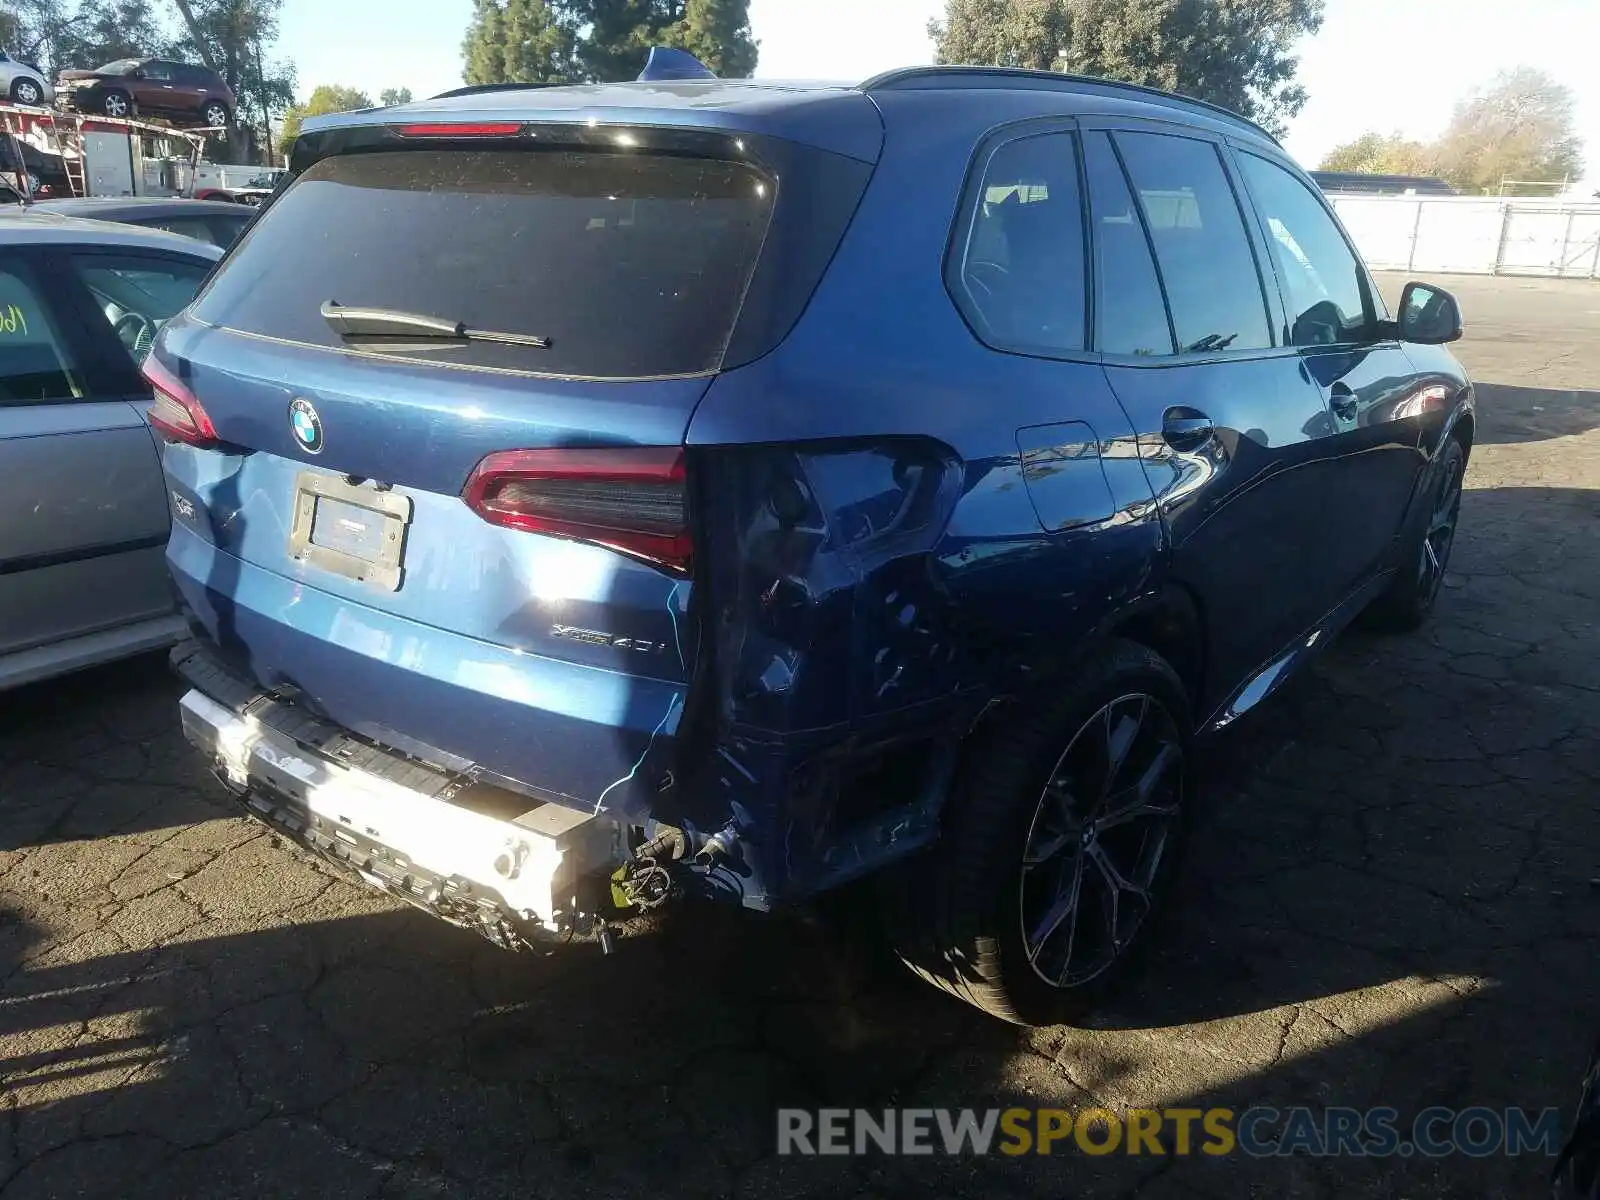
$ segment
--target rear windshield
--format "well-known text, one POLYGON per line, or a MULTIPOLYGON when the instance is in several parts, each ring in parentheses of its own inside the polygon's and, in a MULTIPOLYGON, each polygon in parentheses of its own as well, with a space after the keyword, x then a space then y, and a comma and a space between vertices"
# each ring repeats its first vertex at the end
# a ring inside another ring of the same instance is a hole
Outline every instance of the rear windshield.
POLYGON ((266 210, 196 302, 194 316, 210 324, 317 346, 366 350, 425 362, 599 378, 632 378, 701 373, 718 368, 764 238, 776 189, 766 177, 746 165, 711 159, 586 151, 409 149, 345 154, 314 163, 266 210), (343 338, 320 314, 325 302, 353 308, 382 308, 459 322, 469 329, 547 338, 547 348, 480 341, 450 344, 343 338))

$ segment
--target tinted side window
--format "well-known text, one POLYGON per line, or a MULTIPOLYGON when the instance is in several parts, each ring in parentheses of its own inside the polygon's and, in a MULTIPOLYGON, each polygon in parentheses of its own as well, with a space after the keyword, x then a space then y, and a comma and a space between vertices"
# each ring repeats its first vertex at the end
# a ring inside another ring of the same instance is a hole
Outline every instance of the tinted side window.
POLYGON ((1215 145, 1198 139, 1143 133, 1119 133, 1115 137, 1147 219, 1180 348, 1185 351, 1258 349, 1272 345, 1264 297, 1242 216, 1215 145))
POLYGON ((1362 284, 1362 267, 1323 205, 1305 184, 1280 166, 1248 153, 1238 155, 1245 180, 1265 223, 1289 315, 1291 344, 1303 347, 1364 340, 1371 318, 1362 284))
POLYGON ((167 82, 172 81, 174 74, 173 67, 167 63, 156 61, 145 62, 141 68, 144 79, 167 82))
POLYGON ((188 217, 170 217, 140 222, 143 227, 160 229, 176 234, 220 245, 224 244, 217 241, 208 221, 204 218, 188 217))
POLYGON ((1044 354, 1084 349, 1086 320, 1083 209, 1079 191, 1074 134, 1050 133, 1021 138, 1000 146, 990 157, 974 201, 976 206, 954 284, 964 311, 986 341, 999 348, 1044 354))
POLYGON ((1145 229, 1125 177, 1105 134, 1093 133, 1084 138, 1085 172, 1088 184, 1095 280, 1095 348, 1105 353, 1165 356, 1175 352, 1167 311, 1145 229))
POLYGON ((82 381, 39 290, 22 267, 0 260, 0 407, 63 401, 85 396, 82 381))
POLYGON ((210 268, 199 263, 121 253, 114 255, 72 255, 72 264, 104 316, 136 364, 144 360, 160 327, 190 301, 210 268))
POLYGON ((227 248, 240 237, 249 223, 251 210, 245 215, 237 218, 213 214, 207 220, 212 232, 211 240, 220 247, 227 248))

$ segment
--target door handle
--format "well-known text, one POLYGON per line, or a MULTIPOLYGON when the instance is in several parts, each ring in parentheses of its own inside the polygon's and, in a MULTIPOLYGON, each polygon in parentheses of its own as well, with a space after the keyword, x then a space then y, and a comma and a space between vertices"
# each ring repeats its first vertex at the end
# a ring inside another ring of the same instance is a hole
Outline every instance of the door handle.
POLYGON ((1330 390, 1330 404, 1335 413, 1341 420, 1354 421, 1357 417, 1357 397, 1353 390, 1343 383, 1335 383, 1330 390))
POLYGON ((1163 440, 1173 449, 1184 452, 1195 450, 1210 440, 1215 434, 1214 422, 1207 416, 1198 410, 1186 407, 1174 407, 1166 410, 1163 416, 1162 431, 1163 440))

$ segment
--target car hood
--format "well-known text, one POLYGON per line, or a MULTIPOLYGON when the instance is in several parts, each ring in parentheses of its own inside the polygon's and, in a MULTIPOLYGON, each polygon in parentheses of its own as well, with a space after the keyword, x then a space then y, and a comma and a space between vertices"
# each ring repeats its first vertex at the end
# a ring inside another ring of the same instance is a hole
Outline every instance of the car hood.
POLYGON ((95 70, 90 69, 66 69, 58 72, 58 79, 62 81, 76 81, 102 78, 95 70))

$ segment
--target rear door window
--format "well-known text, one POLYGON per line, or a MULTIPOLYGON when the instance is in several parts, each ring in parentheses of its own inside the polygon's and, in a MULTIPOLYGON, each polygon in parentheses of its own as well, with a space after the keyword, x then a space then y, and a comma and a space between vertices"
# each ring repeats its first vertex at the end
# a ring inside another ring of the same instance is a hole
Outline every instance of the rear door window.
POLYGON ((141 363, 148 354, 159 328, 190 302, 209 269, 206 265, 171 258, 120 253, 113 255, 79 253, 70 258, 75 271, 89 291, 93 301, 135 363, 141 363))
POLYGON ((138 222, 144 227, 158 229, 225 247, 227 242, 219 241, 207 218, 191 217, 170 217, 138 222))
POLYGON ((412 149, 350 153, 311 165, 262 215, 196 303, 195 316, 206 323, 330 349, 364 351, 436 364, 598 378, 637 378, 704 373, 719 367, 762 245, 774 201, 774 183, 749 165, 713 159, 588 151, 412 149), (479 330, 546 338, 548 346, 343 337, 320 313, 324 303, 425 315, 479 330))
POLYGON ((1027 136, 1002 144, 990 157, 972 203, 971 223, 953 286, 959 305, 981 338, 995 348, 1044 355, 1082 350, 1085 345, 1086 289, 1083 216, 1074 134, 1062 132, 1027 136))
POLYGON ((1144 212, 1165 288, 1180 351, 1197 353, 1264 348, 1272 345, 1265 299, 1241 212, 1216 147, 1209 141, 1179 136, 1119 132, 1114 136, 1144 212))
POLYGON ((210 240, 218 246, 225 249, 233 244, 241 235, 249 223, 250 215, 247 213, 238 217, 213 214, 206 219, 211 232, 210 240))
POLYGON ((1089 133, 1085 139, 1085 171, 1089 190, 1095 270, 1096 349, 1105 353, 1145 356, 1169 356, 1175 351, 1163 295, 1143 221, 1105 133, 1089 133))

